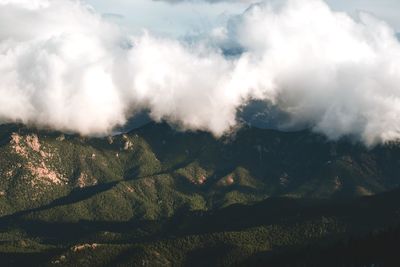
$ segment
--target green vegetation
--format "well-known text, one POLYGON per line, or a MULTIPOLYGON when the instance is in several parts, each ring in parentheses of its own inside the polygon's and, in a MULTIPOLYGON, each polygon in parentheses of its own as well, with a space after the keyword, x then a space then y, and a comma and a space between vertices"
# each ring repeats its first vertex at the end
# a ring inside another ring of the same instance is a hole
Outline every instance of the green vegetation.
POLYGON ((31 265, 44 266, 186 266, 230 266, 234 265, 261 266, 317 266, 335 264, 342 266, 381 266, 389 256, 375 246, 383 244, 390 232, 396 238, 400 206, 397 191, 383 193, 398 188, 400 168, 400 145, 388 144, 369 149, 348 140, 331 142, 319 135, 305 131, 288 133, 250 128, 244 128, 235 135, 217 140, 205 133, 180 133, 163 124, 150 124, 129 133, 105 138, 88 138, 48 131, 30 129, 19 125, 0 125, 0 258, 5 266, 31 265), (368 258, 356 257, 362 248, 370 252, 368 258), (340 253, 348 256, 343 262, 337 262, 340 253), (319 254, 332 260, 325 262, 319 254))

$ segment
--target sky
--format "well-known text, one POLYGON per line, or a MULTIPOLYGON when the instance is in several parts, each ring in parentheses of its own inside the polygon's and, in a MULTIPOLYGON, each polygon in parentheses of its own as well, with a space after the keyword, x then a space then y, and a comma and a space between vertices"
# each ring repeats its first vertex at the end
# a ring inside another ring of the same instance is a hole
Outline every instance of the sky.
MULTIPOLYGON (((85 0, 99 12, 116 21, 132 33, 136 33, 146 29, 158 34, 181 36, 189 33, 196 33, 210 29, 216 25, 222 23, 229 15, 240 14, 246 10, 252 2, 259 2, 251 0, 238 1, 230 0, 215 3, 210 3, 206 1, 198 0, 192 2, 182 1, 178 3, 171 4, 161 0, 157 1, 147 0, 85 0)), ((389 23, 396 31, 400 31, 400 17, 398 13, 400 9, 400 1, 396 0, 327 0, 326 2, 335 10, 340 11, 344 11, 354 16, 360 11, 368 12, 389 23)))
POLYGON ((117 14, 122 16, 111 16, 112 19, 124 26, 131 32, 136 33, 146 29, 154 33, 177 36, 181 36, 188 33, 202 31, 213 28, 216 25, 232 14, 241 14, 249 5, 249 3, 229 3, 223 2, 215 4, 193 3, 187 3, 171 4, 163 1, 137 0, 132 1, 128 0, 116 0, 112 1, 104 0, 86 0, 86 2, 93 6, 97 11, 107 15, 110 14, 117 14))

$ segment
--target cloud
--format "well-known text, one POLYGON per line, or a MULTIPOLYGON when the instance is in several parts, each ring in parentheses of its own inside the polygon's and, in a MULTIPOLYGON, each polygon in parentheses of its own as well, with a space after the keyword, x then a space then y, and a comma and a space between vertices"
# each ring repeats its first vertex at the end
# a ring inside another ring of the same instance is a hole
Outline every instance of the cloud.
POLYGON ((109 21, 81 2, 63 0, 10 1, 0 0, 0 101, 0 122, 19 122, 89 135, 108 135, 115 127, 123 125, 134 114, 147 110, 154 121, 166 121, 186 130, 205 130, 219 136, 237 127, 239 113, 251 102, 265 103, 274 110, 274 118, 289 118, 271 124, 287 129, 309 127, 334 139, 347 135, 355 136, 369 145, 400 138, 400 45, 393 30, 385 23, 367 14, 360 14, 357 21, 344 13, 334 12, 321 0, 291 0, 254 5, 240 16, 232 17, 227 25, 216 28, 206 37, 187 43, 146 33, 136 36, 127 35, 109 21), (228 56, 226 51, 241 51, 228 56), (278 109, 284 116, 275 115, 278 109))
POLYGON ((400 93, 398 85, 400 80, 399 65, 400 46, 392 29, 385 23, 367 14, 361 14, 357 22, 346 14, 333 12, 323 1, 302 1, 287 1, 283 4, 255 6, 246 13, 237 24, 233 38, 247 51, 241 59, 247 67, 242 73, 257 73, 251 80, 258 85, 254 86, 264 92, 270 92, 273 97, 265 97, 291 116, 289 128, 301 124, 308 125, 334 139, 347 135, 355 135, 370 144, 399 138, 399 125, 398 127, 400 93), (270 84, 265 84, 268 80, 270 84))

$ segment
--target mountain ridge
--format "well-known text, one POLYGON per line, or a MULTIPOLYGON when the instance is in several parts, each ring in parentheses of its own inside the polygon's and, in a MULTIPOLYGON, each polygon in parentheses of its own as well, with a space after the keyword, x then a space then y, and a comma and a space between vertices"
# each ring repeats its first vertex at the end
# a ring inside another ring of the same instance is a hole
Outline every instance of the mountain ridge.
MULTIPOLYGON (((104 138, 90 138, 48 131, 38 131, 11 125, 3 128, 9 128, 8 132, 2 130, 0 151, 5 155, 2 160, 0 173, 8 179, 3 179, 3 199, 8 197, 8 190, 17 195, 19 188, 31 192, 36 186, 39 192, 48 189, 54 197, 42 201, 41 206, 49 204, 59 198, 75 199, 74 195, 87 195, 91 189, 94 196, 98 192, 112 193, 113 197, 121 198, 122 193, 120 187, 124 187, 126 192, 141 196, 140 203, 145 204, 148 193, 155 197, 168 188, 169 192, 183 201, 180 205, 189 202, 195 207, 205 209, 262 200, 270 196, 288 195, 300 197, 341 197, 374 194, 395 188, 398 184, 396 173, 400 169, 400 165, 396 158, 400 153, 400 148, 393 143, 369 149, 349 141, 329 141, 321 135, 312 133, 308 131, 284 132, 247 127, 239 131, 234 138, 227 140, 218 140, 204 132, 190 133, 178 132, 165 125, 152 123, 128 133, 104 138), (135 185, 144 192, 140 193, 133 192, 135 185)), ((29 201, 22 204, 20 210, 34 208, 29 201)), ((157 206, 159 200, 153 199, 153 205, 157 206)))

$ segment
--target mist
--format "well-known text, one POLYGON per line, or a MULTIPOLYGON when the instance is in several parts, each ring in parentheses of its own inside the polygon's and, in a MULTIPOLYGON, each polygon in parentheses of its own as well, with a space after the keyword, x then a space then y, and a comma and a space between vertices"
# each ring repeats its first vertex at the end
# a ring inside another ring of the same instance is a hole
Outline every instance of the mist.
POLYGON ((356 19, 343 12, 335 12, 322 0, 296 0, 274 1, 251 5, 243 14, 229 18, 227 22, 196 38, 185 40, 158 36, 148 31, 135 35, 128 33, 82 2, 65 0, 51 1, 0 0, 0 123, 17 122, 85 135, 108 135, 117 127, 123 126, 131 117, 146 110, 155 122, 165 121, 183 130, 195 130, 209 131, 217 137, 232 132, 240 126, 238 115, 252 101, 262 102, 285 115, 285 120, 274 122, 274 127, 287 130, 307 127, 334 140, 346 136, 353 136, 368 145, 397 140, 400 136, 400 44, 393 29, 386 23, 369 14, 360 13, 356 19), (230 54, 225 51, 241 51, 230 54))

